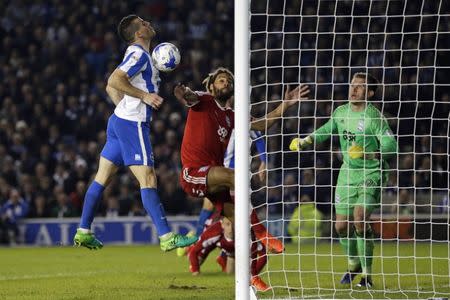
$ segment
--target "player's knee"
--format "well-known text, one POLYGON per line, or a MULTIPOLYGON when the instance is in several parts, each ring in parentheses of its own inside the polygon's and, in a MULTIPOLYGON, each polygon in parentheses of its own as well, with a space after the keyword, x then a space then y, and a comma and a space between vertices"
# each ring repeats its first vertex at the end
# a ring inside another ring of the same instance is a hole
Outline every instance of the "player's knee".
POLYGON ((130 166, 130 169, 138 181, 141 189, 144 188, 156 188, 157 186, 157 181, 156 174, 153 168, 145 166, 130 166))
POLYGON ((97 172, 94 180, 104 186, 106 186, 109 182, 112 177, 116 172, 118 168, 116 165, 115 165, 110 161, 102 157, 100 157, 98 170, 97 172))
POLYGON ((365 222, 361 220, 357 221, 358 220, 355 220, 354 225, 356 232, 361 233, 365 232, 365 222))
POLYGON ((359 233, 364 232, 365 224, 365 217, 363 212, 355 212, 354 217, 354 226, 356 231, 359 232, 359 233))
POLYGON ((103 170, 99 169, 94 179, 96 182, 104 186, 106 186, 111 176, 108 172, 106 172, 103 170))
POLYGON ((139 179, 140 188, 155 188, 157 187, 157 183, 156 174, 154 173, 150 173, 145 176, 141 177, 140 181, 139 179))
POLYGON ((348 230, 347 229, 348 225, 347 222, 336 222, 335 225, 336 233, 337 231, 338 235, 343 236, 341 235, 346 235, 348 230))

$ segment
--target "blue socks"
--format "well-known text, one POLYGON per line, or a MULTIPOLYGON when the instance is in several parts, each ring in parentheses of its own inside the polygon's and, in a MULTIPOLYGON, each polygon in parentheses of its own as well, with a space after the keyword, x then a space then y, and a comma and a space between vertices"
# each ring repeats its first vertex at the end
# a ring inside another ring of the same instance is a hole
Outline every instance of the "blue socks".
POLYGON ((105 187, 94 180, 90 185, 85 195, 82 213, 80 225, 80 228, 86 229, 90 229, 92 223, 100 201, 103 192, 105 187))
MULTIPOLYGON (((167 233, 172 232, 168 224, 163 207, 155 188, 145 188, 141 190, 141 194, 143 205, 156 227, 159 237, 167 233)), ((94 180, 89 187, 85 195, 80 225, 79 227, 85 229, 90 229, 92 223, 105 187, 94 180)))
POLYGON ((171 230, 168 224, 165 214, 164 209, 160 201, 160 199, 155 188, 142 188, 141 191, 141 196, 144 208, 150 216, 153 222, 156 227, 158 235, 160 237, 165 234, 171 232, 171 230))
POLYGON ((199 218, 196 229, 196 234, 198 237, 202 234, 206 220, 211 216, 213 212, 212 210, 208 210, 202 209, 200 213, 199 218))

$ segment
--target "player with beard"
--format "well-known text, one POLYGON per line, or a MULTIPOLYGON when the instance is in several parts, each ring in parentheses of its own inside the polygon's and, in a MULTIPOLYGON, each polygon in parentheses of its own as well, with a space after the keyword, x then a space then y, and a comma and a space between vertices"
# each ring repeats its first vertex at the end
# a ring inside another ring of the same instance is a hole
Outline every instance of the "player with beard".
MULTIPOLYGON (((194 92, 184 85, 177 85, 174 90, 175 97, 189 107, 188 115, 181 149, 182 169, 180 180, 183 190, 188 194, 195 197, 208 197, 215 205, 217 210, 223 210, 223 214, 233 222, 234 218, 234 204, 229 193, 234 190, 234 170, 224 166, 224 156, 234 125, 234 111, 227 106, 227 101, 234 95, 234 76, 227 68, 219 68, 204 80, 207 92, 194 92)), ((263 131, 275 124, 276 120, 281 117, 287 109, 307 97, 309 90, 307 86, 299 86, 292 90, 286 89, 284 100, 277 108, 263 117, 252 122, 251 130, 263 131)), ((269 236, 265 226, 253 226, 256 235, 269 236)), ((269 238, 266 245, 269 250, 274 250, 279 253, 279 246, 270 245, 280 241, 269 238)))

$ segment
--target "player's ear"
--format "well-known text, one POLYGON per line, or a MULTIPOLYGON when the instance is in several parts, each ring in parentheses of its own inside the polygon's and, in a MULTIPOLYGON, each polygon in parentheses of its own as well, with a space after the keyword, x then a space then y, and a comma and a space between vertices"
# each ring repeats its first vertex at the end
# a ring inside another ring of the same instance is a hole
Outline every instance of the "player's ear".
POLYGON ((137 30, 134 35, 135 36, 135 40, 136 40, 141 37, 141 34, 139 30, 137 30))
POLYGON ((372 98, 374 95, 374 91, 373 90, 369 90, 368 93, 368 99, 372 98))

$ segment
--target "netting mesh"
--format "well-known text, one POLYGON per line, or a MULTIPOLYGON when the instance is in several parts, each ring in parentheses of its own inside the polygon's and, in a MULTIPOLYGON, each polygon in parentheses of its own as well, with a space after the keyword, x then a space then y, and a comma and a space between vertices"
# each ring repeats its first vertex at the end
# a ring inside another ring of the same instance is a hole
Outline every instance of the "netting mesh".
MULTIPOLYGON (((271 232, 286 243, 286 253, 269 256, 269 263, 261 275, 274 289, 261 295, 262 298, 424 298, 450 295, 449 198, 449 117, 450 106, 448 77, 450 50, 449 43, 450 5, 448 1, 318 1, 261 1, 251 1, 250 59, 251 111, 253 116, 261 116, 270 111, 278 104, 287 85, 308 84, 311 90, 310 99, 288 110, 276 125, 266 130, 261 138, 265 140, 268 159, 267 177, 262 182, 253 175, 251 198, 253 204, 271 232), (337 135, 325 142, 306 149, 300 153, 289 151, 289 142, 296 137, 305 137, 326 122, 336 108, 348 102, 349 84, 355 72, 367 72, 378 78, 381 84, 372 102, 385 117, 398 142, 398 153, 389 162, 389 178, 384 184, 381 194, 381 207, 372 213, 371 225, 375 234, 375 247, 372 276, 374 287, 369 290, 358 288, 354 285, 342 285, 338 283, 347 268, 347 257, 340 248, 334 228, 334 195, 337 177, 342 163, 342 154, 337 135)), ((256 153, 253 157, 252 175, 258 174, 256 153)))

